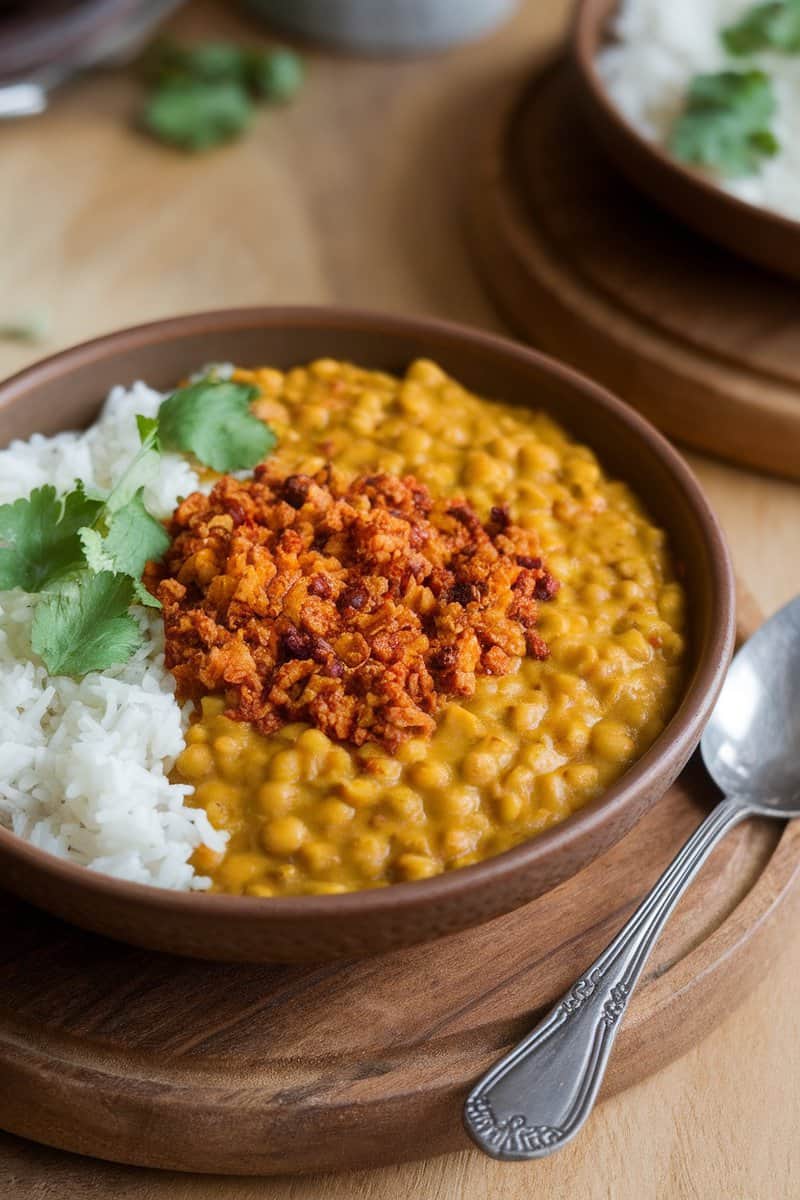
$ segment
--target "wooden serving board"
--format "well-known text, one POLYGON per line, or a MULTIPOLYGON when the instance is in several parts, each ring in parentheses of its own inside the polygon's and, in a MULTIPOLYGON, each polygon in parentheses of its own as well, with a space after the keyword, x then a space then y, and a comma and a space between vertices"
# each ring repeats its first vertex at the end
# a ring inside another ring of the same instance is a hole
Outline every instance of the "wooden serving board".
POLYGON ((800 479, 800 286, 752 266, 695 235, 640 194, 607 159, 581 113, 568 65, 559 60, 537 68, 490 119, 467 192, 470 242, 484 280, 507 320, 523 337, 602 382, 640 410, 669 435, 696 448, 781 475, 800 479))
MULTIPOLYGON (((461 1126, 461 1104, 472 1082, 523 1035, 602 949, 715 799, 713 788, 696 759, 654 810, 613 850, 567 883, 518 912, 440 942, 364 961, 295 967, 206 964, 137 950, 76 930, 8 896, 0 896, 4 934, 0 956, 0 1128, 52 1145, 116 1161, 188 1171, 257 1174, 365 1167, 450 1151, 469 1145, 461 1126)), ((654 952, 622 1028, 605 1085, 605 1095, 629 1087, 683 1052, 737 1005, 780 949, 790 915, 799 908, 800 822, 788 827, 750 820, 727 837, 686 896, 654 952)), ((741 606, 740 633, 750 633, 759 620, 741 606)))

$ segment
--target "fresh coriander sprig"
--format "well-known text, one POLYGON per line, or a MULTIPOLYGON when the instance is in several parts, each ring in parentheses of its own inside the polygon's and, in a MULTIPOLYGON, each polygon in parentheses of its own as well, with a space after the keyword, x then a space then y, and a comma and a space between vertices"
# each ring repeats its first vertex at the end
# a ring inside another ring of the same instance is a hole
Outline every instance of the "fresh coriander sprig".
POLYGON ((276 438, 271 428, 252 414, 251 405, 258 393, 254 388, 232 382, 205 379, 177 391, 162 404, 159 414, 159 434, 164 448, 191 453, 202 463, 221 473, 253 467, 272 451, 276 438))
POLYGON ((253 106, 246 92, 237 83, 178 80, 160 86, 149 99, 143 112, 142 121, 146 130, 157 139, 189 152, 202 152, 239 136, 248 128, 253 116, 253 106))
POLYGON ((775 155, 779 149, 779 143, 770 128, 770 121, 777 108, 770 78, 760 70, 739 71, 727 71, 696 76, 691 82, 685 107, 671 133, 669 147, 676 157, 686 162, 711 169, 726 177, 741 177, 756 173, 764 159, 775 155))
POLYGON ((152 90, 142 114, 143 127, 157 139, 187 151, 201 152, 240 136, 251 123, 257 102, 284 103, 292 98, 304 80, 304 67, 299 57, 288 50, 241 47, 231 43, 203 43, 187 47, 165 40, 154 44, 142 59, 143 73, 152 90))
POLYGON ((31 647, 41 658, 49 673, 79 676, 126 662, 143 643, 142 633, 136 621, 128 611, 135 594, 134 581, 128 576, 104 571, 96 573, 86 568, 63 580, 54 588, 45 592, 37 604, 31 631, 31 647))
POLYGON ((170 543, 164 525, 149 513, 144 502, 145 487, 157 476, 162 447, 192 453, 201 463, 221 472, 251 468, 274 447, 275 434, 249 410, 256 390, 226 381, 207 379, 177 391, 163 402, 157 418, 136 417, 142 446, 107 496, 89 489, 79 480, 72 491, 59 497, 51 484, 33 490, 29 497, 0 507, 0 591, 18 588, 41 595, 32 623, 31 644, 51 674, 81 675, 127 661, 143 641, 142 629, 128 610, 133 603, 161 607, 144 586, 141 579, 146 563, 162 558, 170 543))
POLYGON ((81 530, 92 525, 102 507, 102 501, 88 496, 80 482, 74 490, 61 498, 51 484, 35 489, 28 498, 0 506, 0 592, 18 587, 28 592, 38 592, 50 585, 53 581, 81 564, 81 530))
POLYGON ((724 29, 720 35, 724 46, 731 55, 744 56, 767 50, 791 54, 800 52, 800 0, 769 0, 765 3, 760 3, 747 10, 739 20, 724 29))

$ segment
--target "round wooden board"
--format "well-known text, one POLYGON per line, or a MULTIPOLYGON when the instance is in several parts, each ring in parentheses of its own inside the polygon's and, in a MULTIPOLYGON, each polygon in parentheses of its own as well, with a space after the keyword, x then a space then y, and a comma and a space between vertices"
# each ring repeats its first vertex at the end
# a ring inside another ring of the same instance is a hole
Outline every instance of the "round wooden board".
POLYGON ((468 192, 469 240, 485 282, 509 323, 528 341, 588 373, 635 406, 671 436, 698 449, 779 474, 800 479, 800 286, 750 265, 700 238, 658 209, 623 178, 604 155, 581 114, 567 63, 552 61, 538 69, 492 117, 477 154, 468 192))
MULTIPOLYGON (((609 940, 714 800, 713 788, 696 759, 655 809, 614 849, 567 883, 518 912, 440 942, 364 961, 295 967, 207 964, 150 953, 83 933, 4 895, 0 899, 4 933, 0 964, 0 1128, 65 1149, 122 1162, 198 1172, 261 1174, 365 1167, 451 1151, 469 1144, 461 1126, 461 1105, 472 1082, 528 1030, 609 940)), ((630 1086, 685 1051, 739 1002, 776 956, 799 898, 800 827, 750 821, 729 834, 675 913, 650 962, 622 1028, 605 1086, 606 1095, 630 1086)), ((752 632, 759 620, 740 604, 740 633, 752 632)))

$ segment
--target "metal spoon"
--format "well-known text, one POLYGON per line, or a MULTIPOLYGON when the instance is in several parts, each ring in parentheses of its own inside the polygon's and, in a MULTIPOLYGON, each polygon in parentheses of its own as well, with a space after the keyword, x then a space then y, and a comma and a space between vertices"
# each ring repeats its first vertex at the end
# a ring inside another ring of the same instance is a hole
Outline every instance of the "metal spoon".
POLYGON ((736 655, 700 746, 705 766, 725 796, 698 828, 615 939, 537 1027, 474 1087, 467 1099, 463 1115, 467 1130, 481 1149, 496 1159, 515 1161, 545 1157, 576 1136, 593 1107, 617 1031, 649 954, 679 899, 726 831, 751 815, 788 819, 800 816, 800 596, 771 618, 736 655))

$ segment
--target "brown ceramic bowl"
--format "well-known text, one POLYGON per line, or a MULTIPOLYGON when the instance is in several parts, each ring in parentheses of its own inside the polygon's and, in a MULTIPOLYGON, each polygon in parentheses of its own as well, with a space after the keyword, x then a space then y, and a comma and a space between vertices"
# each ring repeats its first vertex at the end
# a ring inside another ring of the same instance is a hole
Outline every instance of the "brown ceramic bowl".
POLYGON ((430 356, 471 389, 490 397, 543 408, 598 452, 608 472, 627 481, 670 535, 674 552, 684 567, 692 625, 688 683, 679 710, 650 750, 604 795, 558 827, 493 859, 424 881, 346 895, 266 899, 175 892, 119 881, 64 862, 0 828, 0 878, 5 888, 73 923, 135 944, 200 957, 246 961, 318 960, 369 954, 438 937, 486 921, 525 903, 572 875, 622 837, 662 795, 694 751, 722 683, 733 647, 735 602, 731 566, 721 531, 697 482, 675 449, 638 414, 581 376, 539 354, 497 337, 444 323, 324 309, 256 308, 187 316, 123 331, 68 350, 22 372, 0 387, 0 445, 38 431, 48 434, 90 423, 111 385, 141 379, 165 390, 200 364, 217 361, 286 366, 329 355, 399 372, 416 356, 430 356))
POLYGON ((615 105, 595 67, 597 53, 609 39, 610 22, 620 0, 578 0, 572 29, 571 49, 577 83, 587 117, 606 150, 623 173, 658 204, 696 231, 758 265, 794 278, 800 278, 800 223, 732 196, 640 135, 615 105))

